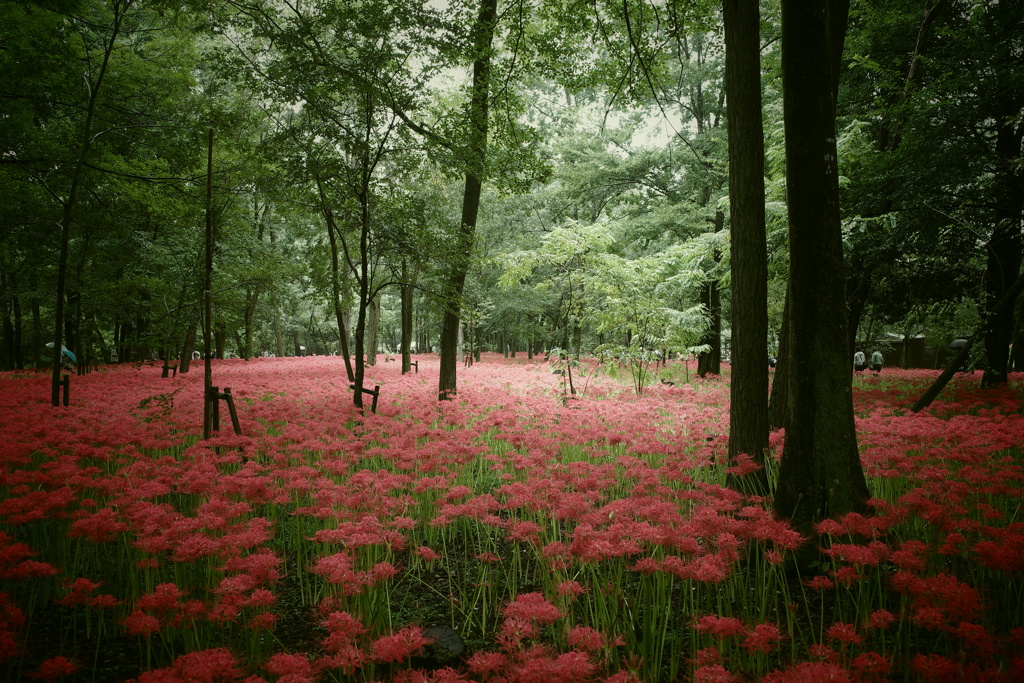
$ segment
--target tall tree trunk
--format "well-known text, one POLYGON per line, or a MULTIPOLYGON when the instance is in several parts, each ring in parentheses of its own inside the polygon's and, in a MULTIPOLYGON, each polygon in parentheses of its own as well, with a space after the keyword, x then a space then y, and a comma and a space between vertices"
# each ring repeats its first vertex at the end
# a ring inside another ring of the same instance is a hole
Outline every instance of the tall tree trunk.
POLYGON ((403 259, 402 269, 401 300, 401 361, 402 375, 411 371, 411 346, 413 335, 413 287, 409 280, 409 274, 407 264, 403 259))
POLYGON ((215 326, 214 331, 215 355, 217 359, 224 359, 226 355, 227 330, 225 324, 219 321, 215 326))
POLYGON ((244 341, 241 356, 247 360, 254 356, 253 343, 254 332, 253 327, 254 316, 260 292, 260 288, 258 286, 247 292, 247 299, 244 314, 244 341))
POLYGON ((456 237, 456 245, 445 290, 445 303, 440 340, 440 368, 438 390, 438 400, 452 399, 457 390, 458 342, 461 301, 474 243, 487 151, 489 78, 492 58, 491 52, 497 17, 497 0, 480 0, 479 12, 473 30, 474 55, 472 91, 468 123, 467 166, 460 224, 456 237))
MULTIPOLYGON (((729 114, 728 119, 732 302, 732 364, 730 394, 729 458, 734 464, 739 454, 747 454, 759 465, 764 465, 764 454, 768 447, 767 268, 764 191, 764 154, 760 70, 760 24, 758 4, 744 0, 725 0, 723 11, 726 46, 726 85, 729 114)), ((728 479, 730 487, 752 494, 765 495, 769 492, 767 477, 763 467, 758 472, 728 479)))
POLYGON ((999 99, 999 110, 995 115, 997 130, 995 149, 997 157, 995 223, 988 245, 987 263, 984 279, 986 298, 985 309, 989 314, 989 326, 984 338, 987 359, 983 379, 983 386, 1003 385, 1007 382, 1009 350, 1013 335, 1015 305, 1008 305, 997 316, 990 313, 1020 274, 1022 258, 1021 218, 1024 211, 1024 175, 1019 164, 1024 133, 1024 122, 1018 121, 1023 98, 1004 93, 999 99))
POLYGON ((213 153, 214 132, 212 127, 208 132, 205 226, 204 279, 203 283, 204 369, 204 439, 209 439, 213 433, 212 372, 212 289, 214 241, 212 195, 213 153))
POLYGON ((39 368, 42 364, 41 347, 42 349, 42 330, 41 313, 39 299, 37 295, 33 294, 31 298, 32 320, 32 368, 39 368))
POLYGON ((789 338, 789 321, 790 313, 789 294, 787 290, 780 333, 778 354, 771 387, 771 392, 768 407, 768 420, 769 428, 774 430, 785 429, 788 422, 789 396, 788 392, 790 347, 789 338))
MULTIPOLYGON (((326 220, 332 259, 331 263, 333 307, 338 328, 340 349, 344 359, 348 380, 353 383, 355 376, 348 346, 348 332, 346 321, 342 282, 348 278, 343 278, 342 271, 339 262, 338 233, 333 211, 325 205, 323 210, 326 220)), ((325 202, 325 196, 321 187, 321 200, 325 202)), ((318 187, 320 187, 320 182, 318 177, 318 187)))
POLYGON ((284 357, 286 354, 281 321, 280 309, 275 308, 274 323, 274 330, 276 346, 277 357, 284 357))
POLYGON ((86 105, 81 141, 68 192, 62 203, 62 216, 59 224, 61 232, 54 316, 55 324, 52 370, 51 377, 51 403, 54 408, 60 405, 62 347, 63 343, 62 327, 65 315, 65 298, 70 231, 78 192, 94 139, 92 128, 99 94, 102 88, 108 65, 120 32, 125 6, 119 2, 113 2, 114 15, 108 40, 104 46, 104 52, 95 82, 89 83, 89 98, 86 105))
POLYGON ((379 342, 379 321, 380 299, 379 295, 368 301, 367 312, 366 329, 365 333, 366 343, 365 354, 366 352, 366 365, 371 367, 376 365, 379 342))
POLYGON ((869 494, 858 452, 854 420, 845 299, 835 131, 835 87, 838 81, 838 59, 845 31, 848 0, 782 0, 782 65, 790 250, 790 290, 789 419, 774 508, 802 534, 814 538, 814 524, 825 518, 836 518, 850 512, 864 512, 869 494))
MULTIPOLYGON (((717 375, 721 373, 721 308, 720 293, 717 278, 704 283, 701 292, 701 301, 710 318, 710 326, 700 343, 710 346, 710 351, 699 353, 698 360, 698 374, 703 377, 710 373, 717 375)), ((713 223, 716 234, 724 228, 724 216, 721 211, 717 211, 713 223)), ((717 264, 720 260, 720 256, 716 250, 713 258, 717 264)))
POLYGON ((190 372, 190 367, 195 346, 195 339, 198 327, 198 322, 194 316, 192 316, 187 328, 186 334, 183 342, 178 371, 180 373, 186 373, 190 372))

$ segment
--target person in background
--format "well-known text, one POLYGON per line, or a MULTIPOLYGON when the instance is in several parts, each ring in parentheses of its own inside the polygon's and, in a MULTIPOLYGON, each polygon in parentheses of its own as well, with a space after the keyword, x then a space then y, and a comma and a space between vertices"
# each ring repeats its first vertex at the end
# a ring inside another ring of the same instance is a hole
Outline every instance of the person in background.
POLYGON ((867 363, 865 355, 861 349, 857 349, 853 358, 853 367, 855 372, 861 372, 867 368, 867 363))
POLYGON ((872 371, 876 373, 880 373, 883 363, 883 356, 880 351, 876 349, 871 355, 871 362, 870 366, 872 371))

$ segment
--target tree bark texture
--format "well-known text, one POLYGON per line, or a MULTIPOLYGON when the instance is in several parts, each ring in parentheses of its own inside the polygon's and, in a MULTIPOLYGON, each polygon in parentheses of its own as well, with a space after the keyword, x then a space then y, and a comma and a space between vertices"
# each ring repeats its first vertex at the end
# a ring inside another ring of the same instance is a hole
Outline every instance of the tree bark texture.
POLYGON ((438 391, 439 400, 452 399, 457 391, 458 337, 460 322, 461 298, 473 248, 483 180, 485 172, 488 126, 488 102, 492 44, 497 20, 497 0, 480 0, 480 8, 474 27, 474 55, 472 91, 469 116, 469 138, 466 150, 468 158, 461 219, 445 294, 446 299, 440 338, 440 367, 438 391))
MULTIPOLYGON (((732 307, 732 361, 730 399, 729 460, 735 462, 739 454, 746 454, 762 466, 768 445, 767 268, 764 191, 764 154, 760 70, 760 22, 758 4, 742 0, 725 0, 723 10, 726 47, 726 90, 729 110, 728 122, 732 307)), ((729 478, 730 488, 765 496, 768 491, 766 474, 763 468, 755 473, 729 478)))
POLYGON ((1022 257, 1021 219, 1024 212, 1024 177, 1019 164, 1024 127, 1024 122, 1019 122, 1019 112, 1024 100, 1019 94, 1015 97, 1005 94, 1000 98, 997 116, 996 159, 996 181, 997 191, 993 232, 990 238, 984 280, 986 296, 985 308, 989 318, 989 325, 984 337, 987 358, 983 380, 986 387, 1007 383, 1009 350, 1013 337, 1015 305, 1006 306, 997 314, 993 314, 994 308, 1020 274, 1022 257))
POLYGON ((790 246, 789 391, 789 418, 774 509, 802 534, 814 537, 813 524, 823 519, 865 510, 869 494, 858 452, 854 420, 845 298, 835 131, 835 80, 838 76, 830 56, 842 37, 831 33, 846 26, 834 18, 843 11, 843 3, 830 0, 782 0, 782 64, 790 246))

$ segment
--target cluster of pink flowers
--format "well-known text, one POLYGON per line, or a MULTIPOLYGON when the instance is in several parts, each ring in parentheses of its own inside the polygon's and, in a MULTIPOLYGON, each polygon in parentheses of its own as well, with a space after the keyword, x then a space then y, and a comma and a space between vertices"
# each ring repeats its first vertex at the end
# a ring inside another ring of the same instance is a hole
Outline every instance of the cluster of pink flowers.
MULTIPOLYGON (((875 492, 871 514, 824 520, 817 530, 826 543, 820 574, 791 581, 785 562, 803 540, 762 501, 724 488, 725 475, 755 469, 749 459, 727 463, 728 383, 723 378, 654 385, 637 398, 627 384, 598 374, 583 397, 561 401, 561 382, 543 362, 492 356, 460 372, 458 400, 436 402, 437 363, 421 357, 419 373, 402 376, 395 362, 367 369, 382 392, 377 415, 354 411, 341 359, 325 357, 216 362, 216 383, 233 387, 245 435, 202 440, 202 372, 161 379, 159 366, 120 366, 72 378, 73 406, 51 410, 46 375, 0 375, 0 661, 45 681, 89 671, 93 648, 26 646, 26 616, 45 607, 90 638, 135 637, 155 663, 125 665, 139 683, 190 680, 307 683, 339 676, 368 681, 636 681, 676 676, 693 681, 944 680, 1024 680, 1024 607, 1019 586, 1024 568, 1024 523, 1017 518, 1024 485, 1024 426, 1017 375, 1006 390, 980 392, 969 378, 957 378, 938 403, 920 415, 906 410, 935 372, 891 370, 855 381, 862 460, 875 492), (448 605, 432 619, 453 625, 475 644, 471 652, 430 670, 418 666, 431 644, 417 592, 448 605), (308 624, 302 652, 277 645, 269 634, 298 609, 308 624), (656 639, 643 629, 667 613, 656 639)), ((785 434, 776 433, 768 456, 779 458, 785 434)))

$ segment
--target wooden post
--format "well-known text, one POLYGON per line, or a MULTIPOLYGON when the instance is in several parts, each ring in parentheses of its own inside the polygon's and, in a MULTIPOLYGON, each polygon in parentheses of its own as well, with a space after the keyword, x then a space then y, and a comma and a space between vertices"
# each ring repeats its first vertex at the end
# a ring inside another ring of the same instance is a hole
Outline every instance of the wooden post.
MULTIPOLYGON (((375 384, 375 388, 372 390, 366 388, 362 388, 362 393, 366 394, 370 394, 372 397, 371 412, 375 414, 376 412, 377 404, 379 396, 379 392, 380 386, 375 384)), ((356 387, 353 383, 351 386, 350 384, 350 389, 354 391, 356 387)))
POLYGON ((225 387, 223 394, 220 395, 227 403, 233 428, 236 435, 241 435, 242 433, 236 409, 230 387, 225 387))

